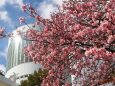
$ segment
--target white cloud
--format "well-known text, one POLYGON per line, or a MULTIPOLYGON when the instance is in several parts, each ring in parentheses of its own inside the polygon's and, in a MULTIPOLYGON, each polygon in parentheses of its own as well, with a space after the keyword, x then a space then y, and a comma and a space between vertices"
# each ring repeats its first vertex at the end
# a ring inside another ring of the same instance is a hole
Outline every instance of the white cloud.
POLYGON ((13 28, 14 27, 12 19, 11 19, 7 10, 6 11, 4 6, 6 6, 8 4, 18 8, 21 9, 21 7, 23 4, 23 0, 0 0, 0 21, 2 21, 7 24, 9 24, 7 25, 13 28))
POLYGON ((5 23, 11 24, 12 22, 11 17, 10 19, 9 15, 7 11, 0 11, 0 20, 4 22, 5 23))
POLYGON ((8 50, 7 46, 3 51, 0 51, 0 57, 5 57, 3 58, 7 59, 7 48, 8 50))
POLYGON ((23 4, 23 0, 7 0, 7 3, 15 6, 21 8, 21 7, 23 4))
POLYGON ((1 70, 5 72, 6 72, 6 67, 4 65, 0 64, 0 70, 1 70))
POLYGON ((64 0, 51 0, 53 4, 58 5, 62 5, 62 4, 64 0))
POLYGON ((23 5, 23 0, 0 0, 0 8, 2 8, 6 5, 8 4, 12 5, 16 7, 20 7, 19 8, 23 5))
POLYGON ((6 0, 0 0, 0 8, 4 6, 6 4, 6 0))
POLYGON ((53 6, 54 5, 49 3, 45 1, 43 2, 39 5, 38 10, 41 16, 45 18, 50 18, 51 11, 52 12, 54 12, 56 8, 53 6))
POLYGON ((63 0, 42 0, 44 1, 40 3, 38 7, 38 10, 40 14, 43 18, 50 18, 51 13, 55 11, 57 11, 57 9, 56 5, 60 5, 61 7, 63 0))
POLYGON ((6 57, 6 53, 4 52, 0 52, 0 56, 5 57, 6 57))
POLYGON ((8 12, 6 11, 0 11, 0 21, 2 21, 8 25, 9 26, 13 28, 14 26, 12 19, 10 18, 8 12))

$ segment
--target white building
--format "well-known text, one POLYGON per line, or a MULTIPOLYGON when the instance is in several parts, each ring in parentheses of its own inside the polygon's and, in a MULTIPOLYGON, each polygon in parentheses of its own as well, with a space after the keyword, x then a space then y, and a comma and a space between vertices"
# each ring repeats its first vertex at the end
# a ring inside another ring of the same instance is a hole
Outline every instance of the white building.
POLYGON ((13 37, 9 39, 8 50, 8 58, 7 63, 8 61, 7 66, 7 70, 6 77, 11 79, 13 81, 17 83, 18 84, 20 84, 20 81, 23 80, 27 79, 27 78, 29 75, 30 74, 34 73, 35 69, 36 71, 40 68, 42 67, 40 66, 42 65, 33 63, 31 59, 25 56, 23 50, 24 46, 26 46, 30 43, 32 42, 30 41, 24 40, 19 33, 19 32, 22 33, 26 32, 29 28, 30 26, 30 28, 38 30, 41 30, 41 26, 37 26, 33 28, 32 25, 29 25, 29 27, 27 25, 23 26, 22 26, 18 28, 18 29, 13 32, 13 37))

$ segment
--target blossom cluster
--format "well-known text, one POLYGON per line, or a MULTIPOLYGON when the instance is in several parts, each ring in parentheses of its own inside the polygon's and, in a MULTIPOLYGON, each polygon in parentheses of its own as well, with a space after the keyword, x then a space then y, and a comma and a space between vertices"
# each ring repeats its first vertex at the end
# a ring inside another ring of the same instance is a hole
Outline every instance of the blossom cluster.
POLYGON ((3 37, 4 35, 5 30, 2 28, 0 28, 0 37, 3 37))
POLYGON ((35 18, 36 25, 37 24, 43 25, 43 31, 39 32, 35 30, 28 30, 26 34, 27 39, 28 39, 34 42, 25 48, 25 54, 29 57, 33 59, 33 61, 38 62, 43 65, 43 67, 49 70, 48 76, 43 80, 42 86, 59 86, 63 85, 67 86, 71 86, 72 84, 69 79, 71 75, 75 75, 74 82, 75 86, 78 84, 81 86, 92 86, 99 85, 105 83, 105 79, 110 79, 111 77, 111 83, 113 80, 113 76, 115 76, 115 10, 114 12, 115 6, 115 1, 113 0, 68 0, 63 3, 63 9, 58 12, 51 15, 51 19, 44 19, 37 14, 34 8, 30 5, 25 5, 22 7, 24 12, 28 13, 31 17, 35 18))

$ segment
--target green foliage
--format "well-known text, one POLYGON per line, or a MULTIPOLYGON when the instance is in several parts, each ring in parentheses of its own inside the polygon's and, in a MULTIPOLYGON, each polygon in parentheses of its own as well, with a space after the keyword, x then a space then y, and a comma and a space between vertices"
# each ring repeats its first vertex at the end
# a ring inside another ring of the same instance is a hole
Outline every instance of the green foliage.
POLYGON ((28 80, 23 80, 21 81, 21 85, 18 86, 41 86, 41 84, 44 77, 45 79, 46 75, 47 77, 48 71, 44 69, 43 71, 43 69, 39 69, 39 70, 34 72, 34 74, 30 74, 28 78, 26 79, 28 80))

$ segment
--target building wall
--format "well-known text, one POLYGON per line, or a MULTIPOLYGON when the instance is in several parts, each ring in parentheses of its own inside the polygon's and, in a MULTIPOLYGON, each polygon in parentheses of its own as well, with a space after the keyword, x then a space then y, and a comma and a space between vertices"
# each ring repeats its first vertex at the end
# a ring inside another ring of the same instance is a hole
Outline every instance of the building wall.
POLYGON ((24 33, 29 29, 31 28, 39 31, 41 30, 41 26, 32 27, 32 25, 27 25, 29 26, 25 25, 27 26, 22 26, 18 28, 16 29, 18 30, 13 31, 13 38, 12 36, 9 40, 8 48, 8 52, 7 59, 8 57, 7 62, 7 70, 6 77, 11 79, 13 81, 19 84, 20 84, 20 81, 23 80, 27 79, 27 76, 30 74, 34 73, 34 71, 39 69, 40 67, 41 69, 41 65, 39 64, 34 64, 30 58, 25 56, 23 50, 24 47, 31 43, 31 41, 25 40, 21 37, 23 36, 18 33, 24 33))
POLYGON ((38 69, 42 67, 40 64, 36 64, 32 62, 27 62, 29 63, 24 63, 16 66, 12 68, 7 72, 6 77, 11 79, 11 80, 15 82, 15 80, 17 84, 20 84, 20 81, 23 80, 27 79, 27 78, 29 75, 30 74, 34 73, 34 71, 38 71, 38 69), (14 75, 14 77, 13 79, 11 76, 14 75), (16 74, 14 74, 14 73, 15 73, 16 74))
POLYGON ((26 25, 24 26, 20 26, 22 27, 17 28, 17 30, 13 31, 13 38, 12 36, 9 40, 8 47, 8 51, 7 58, 8 56, 7 63, 7 70, 8 70, 17 65, 28 62, 31 62, 32 60, 24 55, 23 48, 32 42, 28 40, 24 40, 20 34, 19 35, 19 31, 20 33, 24 33, 30 28, 40 31, 41 30, 41 26, 32 27, 32 25, 27 25, 29 26, 26 25))

